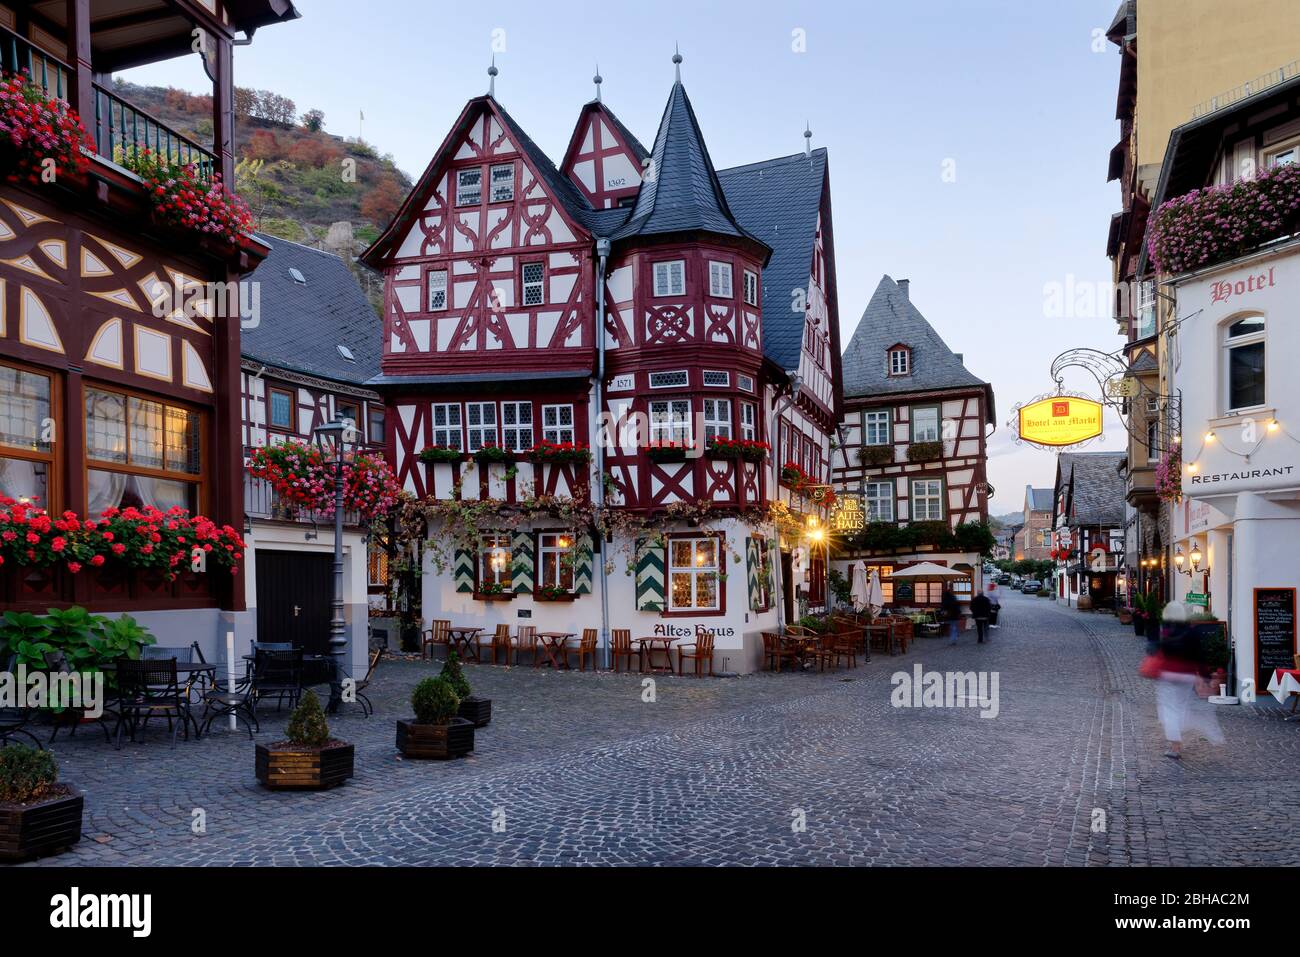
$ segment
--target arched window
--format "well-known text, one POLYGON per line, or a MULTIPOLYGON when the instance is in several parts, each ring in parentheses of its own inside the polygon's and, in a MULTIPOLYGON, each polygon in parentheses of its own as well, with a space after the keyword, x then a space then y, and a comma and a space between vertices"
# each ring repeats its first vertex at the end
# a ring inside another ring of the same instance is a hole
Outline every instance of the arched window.
POLYGON ((1265 361, 1266 345, 1266 325, 1263 317, 1256 315, 1237 318, 1226 323, 1223 328, 1223 378, 1224 412, 1236 412, 1263 406, 1266 401, 1265 361))

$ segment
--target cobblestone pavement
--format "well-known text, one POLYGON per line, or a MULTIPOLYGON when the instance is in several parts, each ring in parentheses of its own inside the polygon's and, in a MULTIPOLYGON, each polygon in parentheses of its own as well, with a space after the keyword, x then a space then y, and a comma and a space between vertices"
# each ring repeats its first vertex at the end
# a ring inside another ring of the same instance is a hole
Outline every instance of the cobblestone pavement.
MULTIPOLYGON (((1189 741, 1181 764, 1164 758, 1151 684, 1135 675, 1145 644, 1115 620, 1012 594, 1004 598, 1004 625, 988 644, 922 639, 903 657, 878 656, 855 670, 718 679, 659 678, 654 703, 643 702, 641 677, 471 665, 466 670, 477 691, 494 699, 494 717, 471 757, 452 762, 403 761, 394 748, 394 719, 407 716, 409 689, 436 666, 413 661, 383 662, 374 687, 375 717, 341 716, 332 731, 357 746, 357 776, 345 786, 325 793, 270 793, 257 786, 248 736, 219 730, 202 740, 169 746, 161 729, 117 752, 90 729, 55 746, 65 779, 87 791, 85 838, 72 851, 40 863, 61 866, 96 864, 852 864, 1091 865, 1292 864, 1300 855, 1300 833, 1290 826, 1291 779, 1300 731, 1267 696, 1257 705, 1220 710, 1228 745, 1189 741), (985 720, 978 707, 894 708, 890 675, 917 665, 936 671, 997 671, 1001 711, 985 720), (206 815, 206 833, 191 831, 196 809, 206 815), (1105 814, 1105 831, 1095 831, 1096 808, 1105 814)), ((263 723, 262 742, 278 739, 283 718, 263 723)))

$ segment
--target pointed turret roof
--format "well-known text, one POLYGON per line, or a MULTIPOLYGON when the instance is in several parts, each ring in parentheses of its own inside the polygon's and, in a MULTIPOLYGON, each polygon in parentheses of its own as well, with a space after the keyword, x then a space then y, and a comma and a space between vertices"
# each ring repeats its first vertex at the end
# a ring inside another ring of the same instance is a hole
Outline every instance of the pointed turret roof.
POLYGON ((672 88, 651 153, 651 171, 643 182, 628 221, 612 238, 616 239, 694 231, 704 231, 761 242, 742 228, 733 216, 704 142, 703 136, 683 85, 678 80, 672 88))

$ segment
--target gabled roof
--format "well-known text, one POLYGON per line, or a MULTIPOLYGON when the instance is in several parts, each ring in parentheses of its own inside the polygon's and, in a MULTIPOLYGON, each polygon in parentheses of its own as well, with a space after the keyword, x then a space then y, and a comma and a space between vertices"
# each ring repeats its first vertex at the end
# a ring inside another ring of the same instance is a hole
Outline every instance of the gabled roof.
POLYGON ((1126 497, 1126 482, 1119 469, 1126 456, 1125 452, 1094 452, 1090 453, 1063 453, 1058 456, 1057 489, 1067 489, 1067 507, 1071 510, 1066 520, 1073 525, 1123 526, 1124 522, 1124 509, 1126 497))
POLYGON ((1050 488, 1039 488, 1027 487, 1027 499, 1031 511, 1051 511, 1054 506, 1054 490, 1050 488))
POLYGON ((651 154, 651 175, 644 178, 628 220, 611 238, 618 240, 644 236, 703 231, 740 238, 752 238, 733 216, 684 87, 679 81, 674 84, 664 111, 651 154))
POLYGON ((988 419, 995 422, 992 387, 969 371, 958 356, 952 352, 898 284, 886 274, 878 285, 844 353, 842 363, 843 391, 846 398, 920 392, 966 387, 980 387, 986 390, 988 419), (891 376, 887 374, 886 350, 898 342, 910 346, 912 351, 912 371, 909 375, 891 376))
MULTIPOLYGON (((827 150, 817 148, 809 156, 799 153, 717 172, 731 209, 746 230, 773 250, 763 272, 762 313, 765 355, 785 371, 798 369, 804 333, 804 314, 791 309, 793 290, 807 288, 811 275, 816 228, 827 172, 827 150)), ((837 330, 838 322, 832 322, 832 330, 837 330)))
POLYGON ((604 118, 633 153, 638 165, 649 157, 650 153, 628 128, 624 125, 614 112, 600 100, 592 100, 585 104, 581 110, 563 158, 558 167, 562 170, 568 168, 581 144, 581 134, 586 126, 589 114, 598 113, 604 118))
POLYGON ((259 284, 259 321, 255 327, 240 329, 241 354, 246 358, 283 369, 353 384, 362 384, 379 373, 382 348, 382 325, 346 263, 336 255, 259 233, 258 238, 272 248, 271 253, 247 279, 259 284), (337 348, 342 344, 355 358, 349 362, 337 348), (305 281, 300 283, 290 270, 295 270, 305 281))
POLYGON ((1144 349, 1135 360, 1130 363, 1129 368, 1129 372, 1145 372, 1158 371, 1159 367, 1158 363, 1150 351, 1144 349))

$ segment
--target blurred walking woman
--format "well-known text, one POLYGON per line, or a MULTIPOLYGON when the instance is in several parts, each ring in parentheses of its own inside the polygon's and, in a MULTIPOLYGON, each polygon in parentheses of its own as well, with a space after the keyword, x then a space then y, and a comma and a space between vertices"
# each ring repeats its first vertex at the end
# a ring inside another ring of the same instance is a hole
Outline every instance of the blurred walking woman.
POLYGON ((1142 676, 1156 679, 1158 716, 1168 743, 1165 755, 1173 760, 1181 760, 1184 734, 1198 732, 1213 744, 1224 744, 1224 738, 1213 706, 1203 699, 1197 690, 1208 677, 1209 671, 1195 633, 1189 624, 1186 606, 1172 601, 1163 611, 1163 624, 1157 650, 1144 661, 1140 671, 1142 676))

